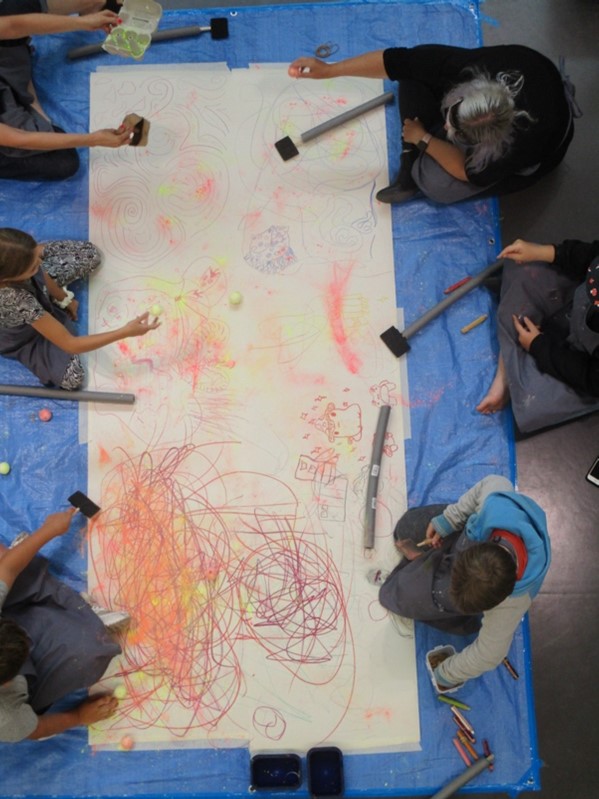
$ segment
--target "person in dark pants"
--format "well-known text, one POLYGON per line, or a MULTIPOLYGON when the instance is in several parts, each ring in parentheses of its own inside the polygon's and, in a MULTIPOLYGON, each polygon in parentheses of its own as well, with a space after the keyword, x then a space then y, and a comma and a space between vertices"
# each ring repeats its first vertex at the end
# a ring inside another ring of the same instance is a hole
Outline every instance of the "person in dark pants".
POLYGON ((374 569, 368 576, 371 583, 380 586, 379 600, 386 609, 402 617, 416 620, 450 633, 464 635, 478 632, 477 638, 460 652, 445 658, 434 670, 435 679, 440 690, 446 690, 495 668, 507 656, 515 630, 540 589, 551 560, 550 545, 544 512, 533 500, 516 492, 508 479, 491 474, 471 488, 454 504, 429 506, 408 510, 398 522, 394 534, 397 547, 404 557, 390 575, 374 569))
POLYGON ((530 432, 599 410, 599 241, 589 242, 566 240, 559 244, 537 244, 517 239, 500 253, 500 258, 511 259, 504 265, 498 314, 498 331, 500 350, 497 372, 489 390, 477 407, 478 412, 488 414, 500 410, 511 400, 513 415, 521 432, 530 432))
POLYGON ((28 36, 35 34, 45 34, 81 30, 108 30, 117 23, 118 17, 113 11, 102 10, 106 2, 93 0, 3 0, 0 6, 0 178, 22 180, 60 180, 73 176, 79 168, 79 158, 75 148, 100 146, 113 148, 128 144, 133 130, 122 125, 118 130, 108 129, 82 134, 66 133, 51 121, 40 106, 33 84, 31 50, 28 36), (78 12, 83 16, 68 16, 78 12))
POLYGON ((558 165, 564 157, 574 133, 573 109, 579 114, 573 100, 574 88, 549 59, 532 49, 518 45, 497 46, 472 49, 430 44, 411 48, 401 47, 371 52, 330 65, 310 56, 298 58, 289 67, 290 77, 312 79, 348 76, 387 78, 399 81, 399 101, 403 130, 403 149, 399 176, 392 185, 378 192, 378 201, 391 203, 405 201, 421 194, 439 203, 451 203, 478 196, 507 194, 530 186, 558 165))
POLYGON ((0 713, 0 741, 5 742, 44 738, 80 725, 89 725, 112 716, 117 706, 117 699, 106 695, 90 698, 69 710, 52 713, 51 706, 69 694, 91 686, 101 678, 111 660, 121 650, 109 631, 125 624, 130 620, 126 612, 110 611, 92 606, 77 593, 49 573, 47 559, 36 556, 41 547, 54 538, 67 532, 76 509, 72 508, 66 511, 50 514, 35 532, 18 536, 9 549, 0 545, 0 713))

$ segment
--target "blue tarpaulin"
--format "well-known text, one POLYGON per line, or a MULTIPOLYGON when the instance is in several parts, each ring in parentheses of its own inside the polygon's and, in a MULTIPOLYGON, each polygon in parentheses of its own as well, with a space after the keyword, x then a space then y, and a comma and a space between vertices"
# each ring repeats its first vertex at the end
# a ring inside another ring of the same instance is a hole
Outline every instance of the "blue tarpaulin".
MULTIPOLYGON (((406 357, 411 437, 406 443, 409 506, 453 500, 483 477, 493 472, 514 478, 513 432, 509 412, 483 417, 474 409, 489 387, 496 367, 497 343, 493 323, 495 298, 483 287, 472 292, 411 340, 411 351, 406 357), (459 329, 485 312, 492 320, 463 336, 459 329)), ((252 62, 288 62, 300 54, 312 54, 322 42, 335 42, 339 59, 388 46, 439 43, 473 47, 481 45, 478 3, 466 0, 386 1, 165 12, 161 28, 207 23, 212 16, 228 17, 231 37, 222 41, 203 36, 150 46, 143 63, 227 62, 230 67, 243 67, 252 62)), ((88 746, 86 729, 80 728, 46 741, 0 746, 2 769, 0 796, 246 796, 249 789, 249 753, 247 749, 185 749, 121 752, 95 751, 88 746)), ((0 478, 1 502, 0 537, 7 544, 19 530, 35 529, 47 514, 61 507, 75 487, 86 489, 86 446, 79 441, 77 403, 2 396, 0 400, 0 458, 13 466, 10 475, 0 478), (36 413, 45 406, 54 413, 52 424, 41 423, 36 413)), ((443 289, 492 262, 499 248, 497 207, 494 200, 479 200, 445 208, 419 200, 393 209, 397 303, 408 325, 443 297, 443 289)), ((469 717, 477 730, 488 739, 497 758, 495 770, 481 775, 470 790, 519 792, 539 788, 528 634, 524 624, 515 637, 509 657, 522 678, 515 680, 501 667, 466 685, 458 697, 473 707, 469 717)), ((422 751, 345 756, 345 793, 349 796, 388 796, 432 793, 464 769, 451 742, 455 729, 449 710, 435 698, 423 665, 423 653, 440 642, 463 648, 464 640, 417 625, 422 751)), ((82 165, 77 177, 61 183, 43 184, 2 181, 0 224, 27 230, 38 240, 87 237, 88 214, 87 151, 81 151, 82 165)), ((36 77, 40 99, 55 123, 69 131, 86 131, 89 114, 89 74, 98 67, 126 62, 104 55, 73 61, 66 59, 67 49, 88 43, 93 36, 77 33, 36 40, 36 77)), ((45 548, 56 574, 78 590, 85 588, 85 559, 79 531, 75 530, 45 548)), ((390 173, 396 173, 398 162, 399 123, 396 106, 387 109, 390 173)), ((0 382, 37 385, 36 379, 18 365, 0 358, 0 382)), ((85 330, 87 301, 81 288, 81 326, 85 330)), ((307 796, 305 780, 294 795, 307 796)))

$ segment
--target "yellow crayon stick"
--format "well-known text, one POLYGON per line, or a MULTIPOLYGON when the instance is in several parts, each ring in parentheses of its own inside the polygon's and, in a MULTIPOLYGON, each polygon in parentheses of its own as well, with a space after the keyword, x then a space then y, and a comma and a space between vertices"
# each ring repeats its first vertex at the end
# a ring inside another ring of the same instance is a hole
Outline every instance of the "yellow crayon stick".
POLYGON ((467 333, 487 320, 489 314, 483 314, 465 326, 461 328, 461 333, 463 334, 467 333))

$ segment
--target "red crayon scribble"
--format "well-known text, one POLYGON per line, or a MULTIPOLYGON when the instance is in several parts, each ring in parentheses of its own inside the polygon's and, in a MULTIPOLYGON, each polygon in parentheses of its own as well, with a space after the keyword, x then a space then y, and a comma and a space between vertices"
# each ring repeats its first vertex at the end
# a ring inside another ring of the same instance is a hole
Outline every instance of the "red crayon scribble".
POLYGON ((367 710, 364 714, 364 718, 367 720, 371 720, 376 717, 383 717, 387 721, 391 721, 393 714, 389 708, 372 708, 374 709, 367 710))
MULTIPOLYGON (((354 686, 353 647, 340 575, 325 540, 310 530, 296 497, 288 486, 272 476, 256 472, 220 472, 211 454, 220 453, 226 442, 215 442, 204 447, 191 445, 148 451, 133 458, 118 449, 119 463, 106 477, 102 486, 102 513, 93 532, 97 553, 90 567, 97 575, 96 597, 113 607, 127 609, 133 620, 124 647, 118 679, 126 686, 128 701, 122 704, 111 725, 112 731, 161 727, 177 738, 198 727, 213 731, 234 706, 245 683, 244 665, 240 658, 244 641, 254 640, 266 661, 275 662, 288 674, 289 684, 299 680, 309 685, 325 685, 350 665, 350 676, 332 726, 340 724, 350 705, 354 686), (252 502, 239 490, 242 483, 252 486, 252 502), (170 713, 177 708, 177 723, 170 713)), ((273 737, 282 734, 286 719, 264 712, 253 724, 275 726, 273 737)))

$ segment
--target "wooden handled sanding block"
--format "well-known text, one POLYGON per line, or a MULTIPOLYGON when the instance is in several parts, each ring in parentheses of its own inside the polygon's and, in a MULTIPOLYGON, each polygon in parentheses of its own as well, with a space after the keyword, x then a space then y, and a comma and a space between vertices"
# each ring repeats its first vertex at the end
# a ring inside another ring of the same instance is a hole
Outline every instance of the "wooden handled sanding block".
POLYGON ((143 146, 147 145, 150 125, 150 122, 146 119, 134 113, 130 113, 123 118, 123 125, 133 127, 133 136, 129 143, 130 146, 143 146))

